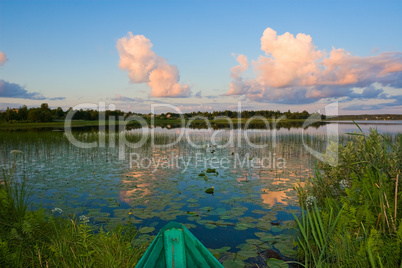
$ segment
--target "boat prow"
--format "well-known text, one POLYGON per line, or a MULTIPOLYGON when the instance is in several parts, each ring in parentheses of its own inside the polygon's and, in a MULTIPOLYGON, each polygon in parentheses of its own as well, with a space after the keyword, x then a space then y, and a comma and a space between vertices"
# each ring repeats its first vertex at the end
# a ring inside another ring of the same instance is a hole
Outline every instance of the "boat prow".
POLYGON ((182 224, 175 222, 170 222, 162 228, 136 266, 136 268, 166 267, 169 268, 200 267, 217 267, 222 268, 223 266, 201 242, 182 224))

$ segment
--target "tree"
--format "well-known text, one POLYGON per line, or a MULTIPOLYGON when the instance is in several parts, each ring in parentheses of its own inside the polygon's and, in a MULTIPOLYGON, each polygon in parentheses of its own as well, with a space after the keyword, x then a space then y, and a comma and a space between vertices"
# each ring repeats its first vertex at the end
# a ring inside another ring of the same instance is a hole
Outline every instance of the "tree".
POLYGON ((39 122, 40 120, 40 110, 37 108, 33 108, 29 109, 28 113, 28 117, 27 119, 32 122, 39 122))
POLYGON ((18 112, 18 120, 24 121, 27 120, 28 116, 28 109, 26 105, 22 105, 24 106, 19 107, 18 112))

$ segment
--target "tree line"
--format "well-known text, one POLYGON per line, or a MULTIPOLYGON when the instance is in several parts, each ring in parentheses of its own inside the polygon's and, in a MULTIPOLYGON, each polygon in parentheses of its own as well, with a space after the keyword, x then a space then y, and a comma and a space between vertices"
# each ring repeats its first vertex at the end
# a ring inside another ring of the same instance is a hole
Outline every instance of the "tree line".
MULTIPOLYGON (((25 104, 17 109, 13 108, 8 108, 4 111, 0 111, 0 122, 52 122, 58 120, 64 120, 68 114, 72 109, 71 107, 65 111, 60 107, 53 109, 49 108, 48 103, 44 103, 39 107, 28 108, 25 104)), ((97 110, 89 109, 85 110, 81 109, 75 111, 73 118, 75 120, 99 120, 99 111, 97 110)), ((128 116, 133 113, 124 113, 123 111, 117 110, 112 111, 108 109, 105 113, 105 118, 109 118, 109 116, 128 116)))
MULTIPOLYGON (((51 109, 47 103, 43 103, 40 107, 36 107, 28 108, 25 104, 17 109, 8 108, 4 111, 0 111, 0 122, 51 122, 57 120, 64 120, 66 116, 72 109, 71 107, 65 111, 60 107, 53 109, 51 109)), ((290 110, 284 112, 269 110, 260 110, 258 111, 246 110, 240 112, 240 118, 249 118, 255 116, 261 116, 268 119, 273 118, 277 118, 284 116, 288 119, 307 119, 311 114, 306 111, 298 112, 290 112, 290 110)), ((160 119, 176 119, 180 118, 180 115, 176 113, 164 113, 157 115, 128 112, 126 113, 120 110, 106 110, 105 113, 104 118, 108 119, 111 116, 117 117, 120 116, 128 117, 132 115, 138 115, 147 118, 153 117, 160 119)), ((235 111, 225 110, 226 111, 199 112, 183 113, 184 118, 189 119, 197 116, 201 116, 212 120, 213 119, 220 116, 225 116, 231 118, 239 118, 239 113, 235 111)), ((84 109, 76 110, 73 117, 74 120, 99 120, 99 111, 91 109, 83 110, 84 109)), ((320 116, 324 119, 326 116, 320 116)))
MULTIPOLYGON (((288 119, 306 119, 313 115, 309 113, 305 110, 301 112, 290 112, 290 109, 286 112, 280 112, 279 110, 275 111, 271 110, 260 110, 256 111, 250 110, 241 111, 240 114, 236 111, 225 110, 225 111, 201 112, 202 111, 187 113, 182 114, 186 119, 193 118, 197 116, 204 117, 209 119, 213 119, 218 117, 223 116, 235 119, 236 118, 250 118, 254 116, 261 116, 268 119, 274 118, 278 118, 284 115, 288 119)), ((180 118, 180 115, 176 113, 162 113, 156 117, 163 119, 168 118, 180 118)), ((324 115, 320 115, 323 120, 325 117, 324 115)))

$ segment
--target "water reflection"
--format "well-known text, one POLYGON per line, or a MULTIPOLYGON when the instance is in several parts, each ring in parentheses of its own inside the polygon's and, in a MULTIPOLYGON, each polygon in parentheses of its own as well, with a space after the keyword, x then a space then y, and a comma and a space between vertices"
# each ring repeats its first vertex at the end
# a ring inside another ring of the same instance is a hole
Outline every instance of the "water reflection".
POLYGON ((263 192, 267 192, 265 194, 261 194, 261 198, 262 198, 264 204, 267 204, 273 207, 274 205, 278 203, 282 203, 284 205, 288 205, 287 198, 287 192, 292 189, 290 189, 282 191, 271 191, 268 189, 262 189, 263 192))

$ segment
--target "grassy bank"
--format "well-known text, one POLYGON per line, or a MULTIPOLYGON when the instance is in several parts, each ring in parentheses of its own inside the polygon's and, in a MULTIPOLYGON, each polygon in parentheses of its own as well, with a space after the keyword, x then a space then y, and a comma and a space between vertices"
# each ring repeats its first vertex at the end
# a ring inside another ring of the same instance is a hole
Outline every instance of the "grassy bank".
POLYGON ((352 141, 343 146, 333 145, 332 149, 338 148, 339 162, 337 166, 332 166, 327 163, 322 163, 318 166, 315 177, 311 179, 306 185, 297 187, 302 213, 297 219, 300 234, 298 243, 300 258, 306 267, 402 267, 402 180, 400 172, 402 163, 402 139, 401 134, 393 144, 372 129, 370 135, 357 134, 352 141))
MULTIPOLYGON (((51 213, 41 209, 34 211, 30 209, 30 191, 27 178, 15 176, 15 161, 12 169, 8 171, 4 170, 0 180, 0 267, 134 267, 145 250, 143 246, 134 246, 132 243, 138 233, 134 226, 121 226, 110 232, 106 232, 101 229, 96 229, 88 223, 88 219, 84 215, 77 219, 72 215, 64 215, 60 209, 56 208, 51 213)), ((16 158, 20 152, 14 152, 16 158)))
MULTIPOLYGON (((256 128, 257 129, 282 128, 303 127, 304 119, 284 119, 275 121, 271 119, 262 120, 261 118, 250 120, 250 118, 233 118, 229 121, 224 119, 208 120, 208 124, 205 120, 197 119, 191 121, 185 118, 184 125, 193 128, 206 128, 210 127, 214 129, 229 128, 238 128, 240 124, 242 128, 246 127, 250 129, 256 128)), ((57 128, 64 128, 64 121, 55 121, 51 122, 16 122, 8 123, 6 122, 0 123, 0 130, 34 129, 57 128)), ((71 127, 98 127, 99 125, 103 125, 107 127, 113 125, 122 125, 124 122, 115 121, 111 120, 107 121, 87 120, 73 120, 71 123, 71 127)), ((176 118, 166 119, 155 118, 152 122, 150 118, 145 119, 145 121, 149 126, 152 124, 157 127, 170 128, 175 128, 182 127, 182 121, 176 118)), ((137 122, 132 122, 127 125, 135 128, 142 126, 137 122)), ((324 122, 317 122, 312 125, 318 127, 324 124, 324 122)))
MULTIPOLYGON (((63 121, 43 122, 18 122, 8 123, 6 122, 0 123, 0 129, 21 129, 42 128, 64 128, 64 119, 63 121)), ((99 126, 99 121, 95 120, 75 120, 71 121, 71 126, 74 127, 84 127, 99 126)), ((109 123, 108 121, 104 121, 103 124, 108 125, 109 123)), ((118 124, 117 120, 114 124, 118 124)))

